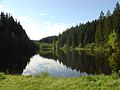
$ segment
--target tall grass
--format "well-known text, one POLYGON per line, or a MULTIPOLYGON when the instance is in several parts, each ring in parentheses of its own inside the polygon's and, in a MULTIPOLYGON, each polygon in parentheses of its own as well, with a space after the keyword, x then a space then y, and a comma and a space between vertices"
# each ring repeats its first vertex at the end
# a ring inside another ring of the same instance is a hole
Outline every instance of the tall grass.
POLYGON ((28 76, 16 75, 12 75, 0 74, 0 90, 120 90, 120 80, 119 75, 115 74, 111 75, 104 75, 84 76, 73 78, 67 78, 57 77, 49 76, 48 74, 44 74, 37 76, 28 76))

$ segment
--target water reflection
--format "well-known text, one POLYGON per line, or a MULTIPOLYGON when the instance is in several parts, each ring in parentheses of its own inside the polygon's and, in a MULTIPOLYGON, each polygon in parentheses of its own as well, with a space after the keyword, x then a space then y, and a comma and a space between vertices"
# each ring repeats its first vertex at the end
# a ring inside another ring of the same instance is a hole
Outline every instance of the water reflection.
POLYGON ((120 70, 120 54, 119 52, 115 53, 116 52, 112 53, 108 53, 110 54, 102 52, 98 53, 94 53, 81 51, 82 52, 78 51, 80 52, 74 51, 66 51, 68 52, 60 51, 59 53, 53 52, 48 52, 46 51, 45 53, 45 50, 43 55, 42 51, 38 54, 41 54, 39 55, 45 58, 52 59, 56 61, 56 60, 60 61, 58 62, 61 63, 68 68, 70 68, 72 70, 76 70, 78 72, 84 72, 82 73, 86 72, 88 74, 110 74, 113 72, 111 71, 116 71, 120 70))
POLYGON ((20 54, 10 53, 12 54, 8 53, 10 54, 0 54, 0 72, 11 74, 22 74, 22 73, 26 66, 28 62, 29 62, 32 55, 33 54, 20 54))
POLYGON ((100 54, 94 56, 94 55, 87 54, 86 52, 75 52, 71 51, 73 52, 66 52, 68 53, 62 52, 60 53, 58 57, 59 62, 61 62, 65 65, 73 70, 81 71, 82 72, 86 72, 88 74, 102 74, 100 73, 109 74, 111 72, 111 68, 110 68, 108 60, 106 60, 107 57, 103 54, 100 55, 100 54))
POLYGON ((33 54, 0 54, 0 72, 2 72, 12 74, 16 74, 31 75, 35 75, 39 74, 43 72, 47 72, 52 75, 66 77, 77 77, 82 75, 95 74, 110 74, 113 72, 111 71, 116 71, 120 70, 120 52, 105 53, 101 52, 102 53, 95 53, 79 51, 80 52, 74 51, 70 51, 64 52, 66 51, 61 51, 56 53, 55 51, 48 51, 42 50, 44 51, 41 51, 37 54, 33 56, 33 54))
POLYGON ((57 76, 68 77, 77 77, 81 75, 86 75, 86 73, 80 73, 80 70, 78 73, 76 70, 72 70, 63 65, 62 63, 60 64, 58 60, 54 61, 53 59, 49 59, 45 58, 42 57, 37 54, 38 55, 36 55, 32 58, 31 59, 30 63, 28 64, 26 68, 23 72, 23 75, 37 75, 38 73, 38 75, 43 72, 46 72, 50 74, 51 75, 57 76))

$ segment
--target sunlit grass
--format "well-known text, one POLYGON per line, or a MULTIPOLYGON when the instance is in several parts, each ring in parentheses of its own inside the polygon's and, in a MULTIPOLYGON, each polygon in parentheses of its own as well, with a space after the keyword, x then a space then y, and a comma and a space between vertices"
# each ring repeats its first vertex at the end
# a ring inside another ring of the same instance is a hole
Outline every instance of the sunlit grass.
POLYGON ((114 74, 115 75, 104 75, 88 76, 84 76, 73 78, 64 78, 49 76, 48 74, 44 74, 37 76, 28 76, 16 75, 12 75, 0 74, 0 90, 120 90, 120 80, 119 76, 114 74))

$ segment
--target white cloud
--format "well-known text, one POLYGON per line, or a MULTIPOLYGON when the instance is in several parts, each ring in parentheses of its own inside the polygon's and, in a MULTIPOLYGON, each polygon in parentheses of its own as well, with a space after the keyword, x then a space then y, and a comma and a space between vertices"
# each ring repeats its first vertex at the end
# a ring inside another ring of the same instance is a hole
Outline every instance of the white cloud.
POLYGON ((26 32, 31 39, 38 40, 44 37, 55 35, 59 35, 58 34, 63 32, 66 28, 68 28, 74 24, 62 23, 57 23, 43 22, 39 22, 32 18, 28 16, 19 16, 21 17, 17 17, 17 18, 21 23, 23 27, 26 31, 26 32))
MULTIPOLYGON (((41 38, 54 35, 59 35, 57 34, 61 33, 68 28, 74 25, 75 24, 70 24, 65 22, 55 23, 47 22, 49 21, 44 22, 40 22, 37 20, 31 17, 27 16, 18 16, 14 15, 14 19, 15 18, 19 21, 20 21, 21 24, 25 30, 30 39, 37 40, 41 39, 41 38)), ((3 5, 0 5, 0 10, 5 12, 10 13, 13 15, 14 13, 14 11, 10 9, 3 5)), ((42 16, 44 16, 48 14, 42 13, 38 14, 42 16)))
POLYGON ((75 69, 74 72, 72 69, 68 68, 61 63, 58 62, 60 61, 54 61, 53 59, 49 59, 49 60, 45 58, 40 57, 42 56, 36 55, 34 56, 30 59, 30 62, 23 71, 23 73, 21 74, 26 75, 38 75, 42 73, 42 72, 46 72, 50 74, 50 75, 59 76, 69 77, 76 76, 77 77, 81 75, 88 75, 85 73, 83 73, 79 71, 78 73, 75 69))

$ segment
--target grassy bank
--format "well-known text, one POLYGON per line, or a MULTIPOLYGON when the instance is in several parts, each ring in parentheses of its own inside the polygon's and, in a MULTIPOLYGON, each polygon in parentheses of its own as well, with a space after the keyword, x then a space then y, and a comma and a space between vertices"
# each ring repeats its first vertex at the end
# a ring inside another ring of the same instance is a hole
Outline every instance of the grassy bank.
POLYGON ((110 49, 113 49, 111 48, 110 47, 108 44, 100 44, 93 43, 85 45, 83 48, 78 47, 74 48, 74 50, 78 50, 79 52, 79 50, 90 51, 99 52, 103 51, 106 52, 110 52, 110 49))
POLYGON ((10 75, 0 74, 0 90, 120 90, 120 79, 118 75, 116 74, 108 76, 103 75, 89 76, 83 76, 76 78, 62 78, 50 76, 46 74, 43 74, 39 76, 26 76, 14 75, 10 75))

